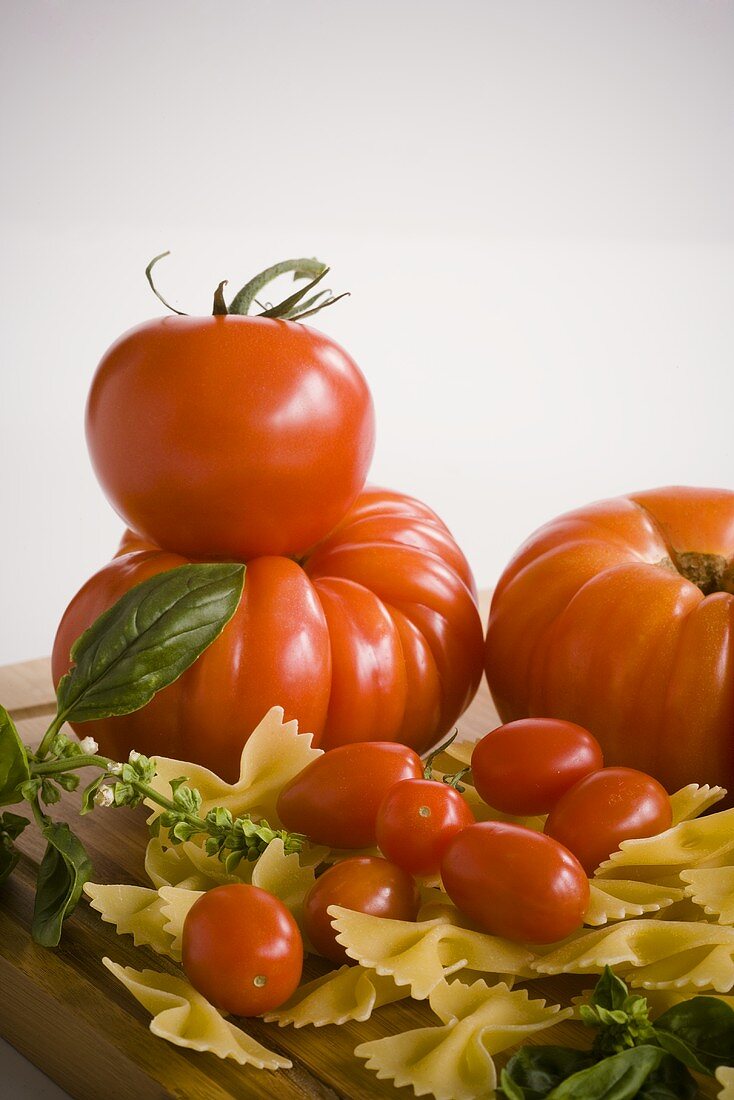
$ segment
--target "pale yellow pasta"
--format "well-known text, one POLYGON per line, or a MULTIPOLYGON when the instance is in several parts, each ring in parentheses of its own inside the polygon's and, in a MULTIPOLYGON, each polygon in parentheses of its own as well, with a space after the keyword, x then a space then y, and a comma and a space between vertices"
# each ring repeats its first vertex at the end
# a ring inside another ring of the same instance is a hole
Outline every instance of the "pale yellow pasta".
POLYGON ((125 885, 104 885, 87 882, 83 889, 90 899, 90 906, 99 913, 104 922, 114 924, 118 934, 132 934, 135 946, 149 946, 160 954, 176 957, 173 947, 173 937, 165 930, 166 918, 163 912, 163 901, 155 889, 125 885))
POLYGON ((408 997, 408 990, 404 987, 398 987, 391 977, 380 975, 359 965, 345 966, 338 970, 325 975, 301 986, 285 1005, 264 1017, 267 1022, 276 1022, 282 1027, 290 1024, 297 1028, 309 1025, 317 1027, 332 1024, 342 1024, 350 1020, 363 1021, 368 1019, 376 1008, 408 997))
POLYGON ((390 975, 398 986, 409 986, 411 994, 415 999, 424 999, 446 977, 464 968, 494 975, 532 976, 530 964, 535 956, 528 948, 501 938, 459 927, 443 916, 428 921, 412 922, 388 919, 359 913, 332 905, 328 910, 337 933, 337 939, 345 948, 349 956, 381 975, 390 975))
POLYGON ((146 873, 155 887, 172 886, 195 890, 207 890, 214 886, 241 881, 249 881, 252 865, 241 865, 237 868, 238 874, 228 874, 223 865, 216 857, 208 856, 201 846, 193 841, 187 841, 175 846, 169 844, 159 835, 151 839, 147 845, 145 861, 146 873))
POLYGON ((727 792, 724 788, 717 786, 690 784, 670 796, 672 815, 672 824, 676 825, 683 821, 696 818, 725 796, 727 792))
POLYGON ((580 974, 601 972, 605 965, 613 966, 631 985, 647 988, 729 991, 734 987, 734 928, 699 922, 677 922, 654 919, 643 919, 622 922, 609 927, 575 935, 558 948, 534 961, 534 969, 541 974, 573 973, 580 974))
POLYGON ((270 843, 265 851, 251 867, 251 884, 265 890, 279 898, 291 912, 298 923, 302 924, 303 906, 305 897, 315 882, 314 866, 303 866, 297 853, 285 853, 283 842, 279 837, 270 843))
POLYGON ((682 899, 685 893, 682 888, 622 879, 591 879, 590 880, 590 902, 584 920, 585 925, 600 926, 612 921, 616 921, 640 916, 649 912, 656 912, 682 899))
POLYGON ((497 1082, 497 1074, 492 1055, 523 1042, 531 1034, 548 1027, 571 1015, 571 1009, 561 1010, 558 1005, 548 1006, 541 1000, 530 1000, 527 991, 512 991, 504 984, 489 986, 481 979, 469 987, 460 982, 440 983, 431 994, 430 1005, 444 1025, 422 1028, 364 1043, 356 1048, 355 1054, 366 1060, 367 1068, 376 1071, 378 1078, 393 1080, 396 1086, 412 1086, 417 1096, 432 1094, 439 1100, 472 1100, 493 1095, 497 1082))
POLYGON ((646 881, 658 881, 662 878, 702 864, 721 865, 734 860, 734 808, 700 818, 685 821, 654 837, 623 841, 619 849, 600 867, 597 877, 619 877, 642 878, 646 881))
POLYGON ((177 887, 161 887, 159 891, 161 902, 161 910, 164 920, 164 930, 171 939, 171 948, 170 953, 175 959, 180 961, 182 953, 182 939, 184 922, 191 908, 198 899, 203 896, 203 892, 177 887))
MULTIPOLYGON (((693 994, 687 991, 673 990, 646 990, 644 994, 650 1010, 650 1017, 654 1019, 669 1009, 689 1000, 693 994)), ((721 994, 710 991, 704 995, 721 1001, 734 1010, 734 994, 721 994)), ((579 998, 579 1003, 588 1003, 590 992, 583 1000, 579 998)))
POLYGON ((717 1095, 717 1100, 734 1100, 734 1068, 725 1066, 721 1066, 716 1071, 716 1079, 719 1084, 723 1086, 721 1090, 717 1095))
POLYGON ((714 868, 702 868, 681 872, 680 878, 686 885, 686 894, 709 915, 715 916, 720 924, 734 925, 734 866, 714 868))
POLYGON ((182 978, 149 970, 138 971, 130 967, 123 967, 104 957, 103 962, 107 968, 151 1014, 150 1030, 156 1035, 176 1045, 198 1051, 207 1051, 222 1059, 229 1058, 241 1064, 273 1070, 293 1067, 290 1061, 269 1050, 231 1023, 187 982, 182 978))
POLYGON ((312 734, 299 734, 297 721, 283 722, 284 712, 282 707, 272 707, 246 741, 242 752, 239 779, 233 784, 227 783, 214 773, 199 765, 161 757, 156 758, 156 775, 150 784, 156 791, 166 796, 170 796, 170 781, 183 776, 201 793, 203 800, 201 811, 204 815, 213 807, 220 806, 228 808, 235 817, 248 814, 257 819, 265 818, 273 825, 280 825, 276 810, 277 798, 283 786, 309 763, 321 754, 321 750, 312 747, 312 734))

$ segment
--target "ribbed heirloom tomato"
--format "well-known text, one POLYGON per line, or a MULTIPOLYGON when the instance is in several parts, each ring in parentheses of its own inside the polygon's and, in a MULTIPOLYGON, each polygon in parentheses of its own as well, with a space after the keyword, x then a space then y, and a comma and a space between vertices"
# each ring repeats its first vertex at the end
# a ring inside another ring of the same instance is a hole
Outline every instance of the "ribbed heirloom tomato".
MULTIPOLYGON (((324 748, 356 741, 399 741, 422 752, 451 727, 475 695, 482 671, 483 638, 473 579, 464 557, 445 526, 428 507, 398 493, 374 488, 365 490, 337 529, 301 561, 272 555, 248 560, 242 602, 223 632, 194 665, 139 712, 76 727, 79 733, 91 732, 106 753, 120 760, 131 750, 197 761, 232 780, 236 778, 243 741, 271 707, 277 704, 324 748)), ((184 563, 185 559, 128 534, 116 558, 85 584, 66 610, 55 639, 52 665, 55 682, 68 669, 71 643, 124 592, 145 578, 184 563)))
POLYGON ((321 332, 284 318, 296 315, 277 306, 259 316, 243 315, 275 273, 325 271, 324 265, 304 259, 277 265, 245 286, 225 313, 222 299, 217 317, 169 316, 146 322, 122 335, 100 361, 89 395, 86 418, 87 441, 95 472, 111 504, 131 529, 160 546, 192 557, 245 559, 262 554, 292 555, 305 552, 337 526, 363 487, 374 448, 374 412, 370 392, 359 368, 345 351, 321 332))
POLYGON ((587 728, 601 744, 606 764, 633 767, 656 777, 670 792, 690 782, 723 784, 734 798, 734 492, 673 486, 589 505, 546 524, 521 547, 503 574, 493 597, 486 646, 486 672, 502 721, 538 715, 567 719, 587 728))

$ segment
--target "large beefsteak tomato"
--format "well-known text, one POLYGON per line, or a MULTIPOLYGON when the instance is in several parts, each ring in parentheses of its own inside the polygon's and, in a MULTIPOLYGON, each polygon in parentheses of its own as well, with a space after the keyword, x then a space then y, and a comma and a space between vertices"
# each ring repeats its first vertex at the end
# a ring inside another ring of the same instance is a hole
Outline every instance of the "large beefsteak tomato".
POLYGON ((374 447, 375 430, 372 398, 360 369, 341 347, 321 333, 301 323, 258 316, 225 315, 208 317, 171 316, 151 320, 127 332, 106 352, 95 374, 87 403, 86 434, 94 470, 112 506, 130 527, 160 546, 194 557, 245 559, 264 554, 300 554, 310 549, 338 524, 363 488, 374 447))
POLYGON ((603 501, 562 516, 539 529, 518 551, 501 578, 493 597, 486 646, 486 671, 493 696, 503 722, 530 716, 549 716, 571 720, 590 730, 602 745, 606 764, 633 767, 654 776, 670 791, 690 782, 721 784, 734 793, 734 492, 673 486, 603 501))
MULTIPOLYGON (((121 760, 131 749, 201 762, 226 778, 236 778, 243 741, 271 706, 278 705, 324 748, 355 741, 400 741, 422 752, 449 729, 474 696, 482 671, 483 636, 472 575, 464 557, 445 525, 428 507, 400 494, 373 488, 365 490, 337 529, 301 561, 275 555, 248 560, 242 602, 226 629, 194 665, 139 712, 79 726, 78 732, 95 736, 106 753, 121 760)), ((75 638, 126 590, 150 576, 183 563, 184 559, 128 533, 116 558, 86 583, 67 608, 58 630, 53 653, 53 674, 56 682, 68 668, 70 648, 75 638)))

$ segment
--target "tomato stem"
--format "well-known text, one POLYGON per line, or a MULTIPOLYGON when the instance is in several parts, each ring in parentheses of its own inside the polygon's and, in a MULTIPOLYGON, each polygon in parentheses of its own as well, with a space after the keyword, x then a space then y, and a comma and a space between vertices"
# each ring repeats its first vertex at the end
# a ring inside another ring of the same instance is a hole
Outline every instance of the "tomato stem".
POLYGON ((432 770, 433 761, 453 743, 458 735, 458 727, 449 738, 430 752, 425 759, 424 764, 424 778, 429 780, 433 778, 433 768, 432 770))
POLYGON ((215 316, 225 315, 229 312, 224 298, 223 289, 227 284, 228 280, 222 280, 219 284, 214 294, 213 307, 212 313, 215 316))
POLYGON ((151 288, 158 299, 170 310, 174 313, 180 316, 187 316, 187 314, 173 307, 160 293, 153 282, 152 273, 153 267, 163 258, 170 255, 170 249, 152 258, 145 270, 145 274, 151 288))

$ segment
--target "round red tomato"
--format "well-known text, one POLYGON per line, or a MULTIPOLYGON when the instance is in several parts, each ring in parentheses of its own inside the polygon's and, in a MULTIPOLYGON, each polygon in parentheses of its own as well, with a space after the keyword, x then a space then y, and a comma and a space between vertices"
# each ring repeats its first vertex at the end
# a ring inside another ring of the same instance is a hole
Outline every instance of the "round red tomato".
POLYGON ((573 851, 590 876, 617 848, 623 840, 652 836, 669 828, 673 820, 669 795, 657 780, 641 772, 627 768, 605 768, 581 780, 559 800, 546 821, 545 832, 573 851))
POLYGON ((365 848, 375 844, 378 809, 387 791, 401 780, 418 778, 424 772, 420 756, 406 746, 384 742, 368 742, 338 747, 312 761, 281 790, 277 803, 277 816, 288 830, 304 834, 313 842, 343 849, 365 848))
POLYGON ((336 934, 327 910, 332 904, 359 912, 398 920, 415 921, 420 903, 419 891, 413 879, 399 867, 384 859, 364 856, 347 859, 332 866, 316 880, 305 900, 304 923, 306 935, 319 953, 337 964, 353 963, 343 946, 336 941, 336 934))
POLYGON ((507 814, 522 816, 548 813, 562 795, 583 777, 603 767, 603 758, 600 746, 588 731, 573 723, 555 719, 535 718, 515 721, 499 727, 482 738, 474 748, 471 761, 473 782, 482 799, 489 805, 507 814))
POLYGON ((442 856, 449 842, 454 835, 476 820, 466 801, 456 789, 446 783, 424 779, 409 779, 398 783, 391 787, 380 804, 376 825, 376 837, 379 848, 387 858, 413 875, 433 875, 438 873, 442 856))
POLYGON ((529 537, 506 568, 493 596, 486 643, 486 672, 493 698, 503 722, 543 713, 577 722, 596 736, 608 765, 632 767, 655 776, 670 792, 692 782, 724 785, 734 805, 734 491, 675 486, 594 503, 552 520, 529 537))
MULTIPOLYGON (((397 741, 423 752, 451 728, 475 694, 482 671, 483 635, 471 570, 446 527, 429 508, 408 497, 382 489, 366 489, 337 530, 302 560, 269 556, 248 561, 242 603, 223 632, 194 665, 139 712, 74 727, 80 735, 92 734, 108 756, 123 760, 131 750, 200 762, 229 780, 236 779, 244 739, 273 705, 278 705, 325 749, 348 742, 397 741)), ((186 561, 128 534, 117 557, 82 587, 65 612, 54 643, 53 674, 56 682, 68 670, 71 645, 86 628, 134 584, 186 561)))
POLYGON ((183 969, 194 988, 216 1006, 226 1012, 240 1016, 255 1016, 279 1007, 291 996, 300 982, 303 960, 303 944, 299 930, 291 914, 281 901, 266 891, 245 883, 215 887, 201 896, 190 909, 184 921, 182 949, 183 969))
POLYGON ((551 837, 519 825, 489 821, 470 825, 451 840, 442 859, 441 873, 444 886, 453 903, 472 921, 484 931, 516 941, 532 943, 550 943, 564 938, 581 925, 588 906, 590 893, 588 878, 576 857, 551 837))
POLYGON ((305 552, 337 526, 363 487, 375 445, 373 401, 362 373, 345 351, 321 333, 298 322, 232 315, 209 317, 163 317, 142 324, 121 336, 100 361, 89 395, 86 417, 87 442, 95 472, 112 506, 131 528, 162 547, 191 557, 247 559, 262 554, 296 555, 305 552))

